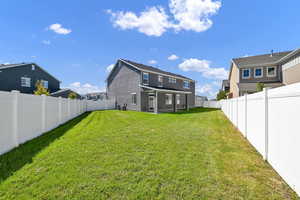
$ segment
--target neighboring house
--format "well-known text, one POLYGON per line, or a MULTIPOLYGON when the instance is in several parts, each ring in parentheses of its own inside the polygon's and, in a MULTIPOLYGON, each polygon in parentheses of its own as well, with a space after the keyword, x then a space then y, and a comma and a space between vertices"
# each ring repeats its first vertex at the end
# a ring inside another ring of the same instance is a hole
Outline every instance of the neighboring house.
POLYGON ((222 89, 221 90, 226 92, 227 94, 230 90, 230 85, 229 80, 223 80, 222 83, 222 89))
POLYGON ((107 99, 107 93, 105 92, 98 92, 94 93, 89 93, 85 95, 84 96, 85 99, 90 100, 98 101, 99 100, 103 100, 107 99))
POLYGON ((300 49, 296 49, 298 50, 275 53, 246 57, 232 59, 231 66, 229 77, 230 87, 230 92, 229 97, 236 97, 244 95, 246 93, 252 93, 256 92, 257 88, 257 83, 264 83, 265 87, 273 88, 298 82, 300 82, 300 49))
POLYGON ((50 96, 55 97, 69 98, 69 96, 71 93, 75 93, 77 95, 76 98, 77 99, 82 99, 83 97, 79 94, 75 92, 70 89, 69 89, 65 88, 67 89, 62 89, 50 94, 50 96))
POLYGON ((195 81, 186 77, 176 74, 160 70, 160 69, 126 60, 119 59, 112 70, 107 79, 107 93, 109 98, 115 98, 117 105, 124 106, 122 105, 127 105, 127 109, 132 110, 148 112, 175 112, 179 110, 187 109, 195 106, 195 81))
POLYGON ((45 88, 47 88, 50 92, 50 93, 58 91, 60 87, 60 81, 38 65, 34 63, 22 63, 20 64, 5 64, 7 65, 1 64, 0 67, 0 91, 8 91, 17 90, 23 93, 33 94, 36 89, 36 85, 37 81, 41 81, 45 88))

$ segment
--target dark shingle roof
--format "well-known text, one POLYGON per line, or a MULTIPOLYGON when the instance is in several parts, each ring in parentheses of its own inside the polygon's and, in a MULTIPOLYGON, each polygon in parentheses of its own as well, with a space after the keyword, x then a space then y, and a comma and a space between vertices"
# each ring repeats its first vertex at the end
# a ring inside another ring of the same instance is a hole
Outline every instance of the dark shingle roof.
POLYGON ((289 54, 294 51, 287 51, 283 52, 273 53, 273 56, 270 55, 272 54, 268 54, 253 56, 238 58, 234 58, 233 60, 237 67, 248 66, 257 66, 261 65, 272 64, 277 62, 281 59, 289 54))
POLYGON ((17 64, 0 64, 0 70, 3 69, 13 68, 18 67, 22 67, 30 65, 34 65, 37 66, 46 73, 50 76, 54 78, 56 80, 60 82, 60 80, 59 80, 47 71, 38 65, 34 63, 21 63, 17 64))
POLYGON ((159 69, 154 67, 142 64, 127 60, 123 59, 120 60, 123 61, 124 61, 142 70, 145 70, 159 73, 163 74, 177 77, 185 79, 191 80, 193 80, 189 78, 181 75, 165 71, 159 69))

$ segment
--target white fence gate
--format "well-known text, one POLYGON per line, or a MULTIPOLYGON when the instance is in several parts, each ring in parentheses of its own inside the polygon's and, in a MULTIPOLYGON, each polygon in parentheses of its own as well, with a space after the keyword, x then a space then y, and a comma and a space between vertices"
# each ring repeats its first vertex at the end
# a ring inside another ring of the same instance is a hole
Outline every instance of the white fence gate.
POLYGON ((9 92, 0 92, 0 155, 9 151, 20 144, 24 143, 45 133, 74 118, 87 111, 110 109, 114 109, 114 100, 107 100, 96 102, 97 101, 77 100, 73 100, 53 97, 22 94, 17 91, 9 92))
POLYGON ((300 151, 300 122, 299 118, 300 114, 300 83, 295 84, 273 89, 266 89, 262 92, 249 95, 233 99, 225 100, 221 102, 222 109, 224 113, 258 151, 273 167, 290 186, 300 195, 300 159, 299 155, 300 151))
POLYGON ((199 107, 210 108, 221 108, 221 105, 220 101, 209 101, 196 99, 195 102, 195 107, 199 107))

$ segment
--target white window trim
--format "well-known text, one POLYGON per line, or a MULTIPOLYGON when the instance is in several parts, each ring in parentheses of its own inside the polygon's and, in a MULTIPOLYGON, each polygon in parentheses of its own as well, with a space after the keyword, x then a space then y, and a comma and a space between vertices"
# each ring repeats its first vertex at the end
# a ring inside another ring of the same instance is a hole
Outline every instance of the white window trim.
POLYGON ((144 85, 149 85, 149 73, 148 72, 142 72, 142 80, 144 85), (144 74, 147 74, 148 75, 148 79, 144 79, 144 74), (144 81, 146 81, 144 82, 144 81), (145 83, 146 82, 146 83, 145 83))
POLYGON ((131 101, 132 105, 137 105, 137 97, 137 93, 131 93, 131 101), (135 95, 136 97, 135 101, 136 100, 135 104, 133 101, 133 95, 135 95))
POLYGON ((258 68, 254 68, 254 77, 257 78, 262 78, 264 73, 263 71, 263 67, 256 67, 258 68), (256 71, 257 69, 261 69, 261 75, 259 76, 256 75, 256 71))
POLYGON ((250 79, 251 77, 251 69, 249 68, 245 68, 243 69, 242 70, 242 79, 250 79), (249 76, 247 77, 244 76, 244 72, 245 70, 249 70, 249 76))
POLYGON ((267 77, 276 77, 277 75, 277 67, 275 66, 269 66, 271 67, 267 67, 267 77), (274 75, 269 75, 269 68, 274 68, 274 75))
POLYGON ((166 97, 168 96, 168 98, 170 97, 170 99, 169 99, 168 100, 169 100, 171 100, 167 102, 167 100, 167 99, 166 99, 165 100, 165 104, 168 105, 172 105, 173 103, 173 95, 171 94, 165 94, 166 97))
POLYGON ((27 77, 21 77, 21 87, 26 87, 30 88, 31 86, 31 78, 27 77), (25 83, 24 81, 25 84, 23 84, 23 80, 25 80, 25 83))

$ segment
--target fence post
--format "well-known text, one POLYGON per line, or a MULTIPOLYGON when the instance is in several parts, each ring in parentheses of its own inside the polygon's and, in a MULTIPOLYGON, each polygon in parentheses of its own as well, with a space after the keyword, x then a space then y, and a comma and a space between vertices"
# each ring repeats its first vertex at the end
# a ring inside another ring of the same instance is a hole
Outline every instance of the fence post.
POLYGON ((246 92, 245 97, 245 138, 247 138, 247 118, 248 112, 247 114, 248 110, 247 112, 248 100, 248 95, 246 92))
POLYGON ((70 101, 71 101, 68 97, 67 104, 68 110, 67 108, 68 112, 68 121, 71 117, 71 113, 70 106, 70 101))
POLYGON ((19 146, 18 133, 18 109, 19 93, 21 92, 14 90, 12 91, 11 91, 13 99, 12 104, 13 109, 12 109, 13 111, 12 116, 13 120, 12 118, 13 128, 13 135, 14 145, 15 147, 19 146))
POLYGON ((59 125, 62 124, 62 97, 58 97, 58 106, 59 110, 58 108, 59 112, 58 110, 59 117, 58 115, 59 119, 59 125))
POLYGON ((269 137, 268 133, 269 135, 268 128, 268 88, 264 88, 263 92, 264 98, 265 115, 265 124, 264 122, 265 126, 265 151, 264 160, 268 161, 268 143, 269 137))
POLYGON ((238 100, 240 99, 236 98, 236 125, 237 129, 239 129, 238 126, 239 128, 238 123, 238 116, 239 118, 238 113, 238 100))
POLYGON ((44 95, 41 95, 42 99, 42 133, 46 132, 46 95, 42 94, 44 95))

